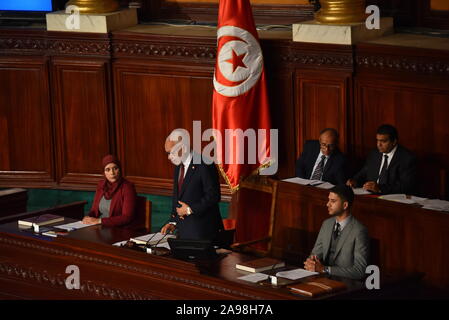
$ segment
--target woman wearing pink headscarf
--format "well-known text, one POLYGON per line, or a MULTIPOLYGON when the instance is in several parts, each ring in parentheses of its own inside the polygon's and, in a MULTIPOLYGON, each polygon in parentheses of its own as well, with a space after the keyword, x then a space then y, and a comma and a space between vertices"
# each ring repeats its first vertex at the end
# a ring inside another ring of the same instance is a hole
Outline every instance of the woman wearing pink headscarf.
POLYGON ((86 224, 101 224, 105 226, 121 226, 126 225, 132 222, 135 215, 136 195, 134 184, 123 178, 121 174, 121 165, 118 159, 112 155, 106 155, 102 161, 105 178, 98 183, 93 204, 88 216, 81 221, 86 224))

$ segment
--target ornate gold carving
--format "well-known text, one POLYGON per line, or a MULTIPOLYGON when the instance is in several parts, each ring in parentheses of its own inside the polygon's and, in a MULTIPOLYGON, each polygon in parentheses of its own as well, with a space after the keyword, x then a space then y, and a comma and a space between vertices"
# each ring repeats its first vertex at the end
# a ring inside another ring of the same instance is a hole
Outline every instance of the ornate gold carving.
MULTIPOLYGON (((181 277, 170 274, 159 272, 151 268, 139 267, 110 260, 103 259, 93 256, 74 252, 63 249, 52 248, 31 242, 24 241, 12 238, 0 236, 0 244, 3 244, 28 248, 34 251, 40 251, 53 254, 53 255, 70 256, 89 262, 103 264, 116 267, 135 272, 139 274, 144 274, 170 281, 193 285, 200 288, 206 288, 218 292, 242 297, 254 300, 259 300, 264 298, 252 294, 223 287, 218 285, 214 285, 196 280, 181 277)), ((94 293, 100 296, 101 288, 90 281, 81 282, 80 291, 94 293)), ((119 289, 115 289, 118 293, 114 297, 128 299, 155 299, 155 297, 142 297, 134 292, 130 293, 120 293, 119 289)), ((6 273, 11 276, 14 271, 14 267, 7 263, 0 263, 0 273, 6 273)), ((28 274, 28 278, 33 279, 37 282, 41 283, 44 278, 48 281, 48 277, 44 277, 42 273, 31 271, 31 274, 28 274)), ((58 273, 54 282, 60 286, 66 283, 59 280, 60 275, 58 273)), ((25 269, 19 267, 20 272, 25 269)), ((111 294, 108 295, 112 298, 111 294)), ((30 267, 28 270, 32 270, 30 267)))
POLYGON ((71 6, 69 5, 74 5, 78 7, 81 14, 107 13, 116 11, 120 8, 117 0, 71 0, 67 2, 66 7, 71 6))
POLYGON ((449 62, 438 59, 423 59, 419 57, 411 57, 389 56, 384 54, 382 55, 357 55, 356 62, 359 68, 369 68, 383 70, 388 70, 396 72, 409 72, 442 75, 449 75, 449 62))
POLYGON ((204 59, 214 61, 216 54, 216 48, 212 46, 209 47, 205 46, 193 46, 191 47, 183 45, 161 44, 128 43, 126 42, 114 42, 112 46, 112 50, 115 56, 147 56, 168 57, 172 58, 177 57, 184 59, 190 58, 195 59, 204 59))
POLYGON ((363 22, 367 16, 365 12, 366 9, 365 4, 365 0, 321 0, 321 9, 315 14, 315 18, 318 22, 326 24, 343 24, 363 22))
MULTIPOLYGON (((60 274, 52 275, 46 270, 41 271, 37 271, 30 267, 26 268, 15 264, 11 264, 4 262, 6 263, 0 263, 0 274, 5 273, 9 276, 22 278, 22 280, 26 282, 33 281, 39 283, 39 285, 48 285, 63 290, 67 290, 64 279, 64 275, 60 274)), ((103 283, 104 284, 97 284, 89 280, 87 281, 81 281, 80 285, 80 289, 83 294, 89 293, 98 297, 98 298, 115 299, 151 300, 156 298, 148 295, 143 296, 134 292, 126 292, 116 288, 112 288, 103 283)))

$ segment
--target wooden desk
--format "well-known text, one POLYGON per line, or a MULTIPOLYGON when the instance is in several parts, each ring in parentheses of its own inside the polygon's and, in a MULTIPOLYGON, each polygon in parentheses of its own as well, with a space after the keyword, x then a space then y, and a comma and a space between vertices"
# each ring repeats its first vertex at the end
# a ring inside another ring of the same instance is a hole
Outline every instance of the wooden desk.
POLYGON ((27 211, 27 190, 19 188, 8 189, 0 190, 0 217, 2 217, 13 214, 25 212, 27 211))
MULTIPOLYGON (((0 225, 0 298, 79 299, 217 299, 221 300, 238 299, 258 300, 263 299, 305 299, 290 293, 286 288, 274 288, 246 282, 236 279, 246 273, 235 268, 234 264, 254 258, 247 255, 232 253, 212 263, 198 265, 168 257, 155 256, 110 245, 116 242, 137 235, 134 230, 123 228, 108 228, 97 225, 72 232, 68 237, 48 238, 18 231, 16 220, 0 225), (65 285, 65 280, 69 275, 64 272, 69 265, 77 265, 80 271, 81 286, 80 290, 68 290, 65 285)), ((364 282, 344 280, 349 289, 339 294, 326 296, 322 298, 354 297, 359 292, 364 290, 364 282)), ((379 296, 379 291, 374 295, 379 296)))
MULTIPOLYGON (((383 200, 369 196, 356 196, 353 208, 352 214, 367 227, 371 239, 371 263, 379 266, 382 273, 387 273, 391 271, 409 273, 420 272, 425 273, 424 281, 428 284, 443 288, 449 288, 449 275, 448 271, 449 261, 449 214, 441 212, 423 209, 418 206, 383 200)), ((323 221, 329 217, 326 205, 329 192, 327 190, 280 181, 278 182, 274 229, 272 247, 273 255, 294 261, 303 261, 305 253, 310 254, 323 221)))

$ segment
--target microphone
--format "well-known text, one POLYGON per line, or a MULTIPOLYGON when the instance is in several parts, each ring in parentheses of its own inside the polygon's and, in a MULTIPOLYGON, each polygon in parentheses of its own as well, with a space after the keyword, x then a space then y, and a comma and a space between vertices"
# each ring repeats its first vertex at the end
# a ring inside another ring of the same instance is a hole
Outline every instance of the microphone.
POLYGON ((158 241, 155 245, 149 248, 147 248, 146 252, 151 254, 158 255, 163 255, 169 253, 169 251, 167 248, 161 247, 157 247, 160 242, 169 234, 167 233, 166 233, 158 241))
MULTIPOLYGON (((157 232, 153 234, 154 235, 150 237, 147 241, 144 246, 144 248, 151 248, 151 247, 150 243, 153 238, 159 233, 157 232)), ((168 220, 164 223, 162 227, 166 225, 168 223, 169 223, 172 218, 174 218, 174 214, 171 214, 168 220)), ((165 236, 160 239, 162 239, 166 236, 164 235, 165 236)), ((157 245, 159 243, 158 241, 157 245)))

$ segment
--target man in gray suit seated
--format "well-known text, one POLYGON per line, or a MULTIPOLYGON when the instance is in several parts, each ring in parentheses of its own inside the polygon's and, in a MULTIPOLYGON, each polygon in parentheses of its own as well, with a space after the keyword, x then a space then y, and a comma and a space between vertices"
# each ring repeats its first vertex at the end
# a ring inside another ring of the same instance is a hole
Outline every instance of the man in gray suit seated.
POLYGON ((354 194, 351 188, 342 184, 331 189, 328 198, 327 207, 331 218, 325 220, 322 225, 318 236, 310 257, 305 261, 304 265, 306 270, 354 279, 362 279, 365 275, 365 271, 367 266, 369 253, 369 239, 366 227, 362 224, 349 213, 354 199, 354 194))

